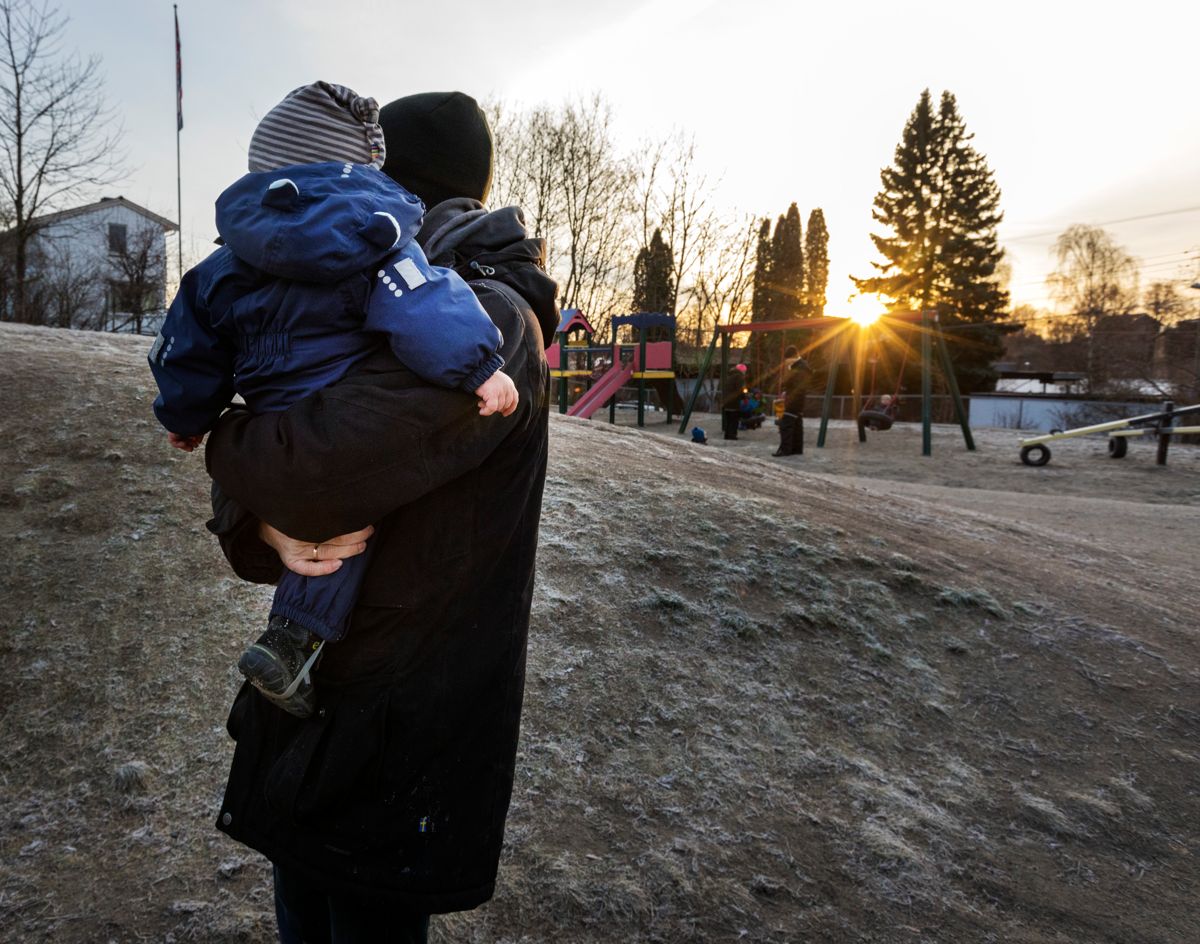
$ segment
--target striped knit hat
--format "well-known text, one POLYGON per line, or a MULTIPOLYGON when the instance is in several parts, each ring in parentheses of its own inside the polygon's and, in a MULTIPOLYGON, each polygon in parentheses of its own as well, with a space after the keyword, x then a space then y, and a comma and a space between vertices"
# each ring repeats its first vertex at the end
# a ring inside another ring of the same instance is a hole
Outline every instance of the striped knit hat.
POLYGON ((382 168, 385 156, 384 135, 378 122, 379 109, 375 99, 358 95, 347 87, 320 81, 295 89, 264 116, 253 133, 249 146, 248 163, 250 172, 267 171, 290 165, 331 162, 350 162, 382 168))

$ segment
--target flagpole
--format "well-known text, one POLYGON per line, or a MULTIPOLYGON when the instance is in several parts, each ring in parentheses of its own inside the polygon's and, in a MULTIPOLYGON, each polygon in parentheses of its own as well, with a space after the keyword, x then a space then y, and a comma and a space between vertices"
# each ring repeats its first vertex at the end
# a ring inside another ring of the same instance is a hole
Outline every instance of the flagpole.
POLYGON ((177 3, 174 8, 176 51, 177 91, 177 129, 176 133, 177 153, 177 220, 178 272, 181 280, 183 275, 182 224, 181 157, 181 130, 182 126, 181 95, 181 55, 180 48, 177 3))

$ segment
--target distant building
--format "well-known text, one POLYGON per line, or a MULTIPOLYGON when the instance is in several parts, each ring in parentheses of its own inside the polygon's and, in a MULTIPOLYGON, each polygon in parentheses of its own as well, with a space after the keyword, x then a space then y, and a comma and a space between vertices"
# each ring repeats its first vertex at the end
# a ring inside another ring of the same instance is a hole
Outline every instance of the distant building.
POLYGON ((1043 393, 1087 392, 1110 397, 1137 396, 1169 396, 1192 399, 1200 398, 1200 319, 1190 319, 1168 326, 1150 314, 1140 312, 1099 317, 1090 336, 1079 326, 1073 333, 1063 332, 1048 337, 1028 328, 1006 338, 1006 363, 996 364, 1002 379, 996 390, 1007 392, 1038 392, 1038 386, 1044 384, 1043 393))
MULTIPOLYGON (((41 324, 147 334, 156 333, 166 313, 166 236, 179 229, 174 222, 120 196, 103 198, 97 202, 34 218, 36 231, 28 247, 26 293, 29 309, 39 312, 41 324)), ((13 277, 11 231, 0 235, 0 249, 4 263, 0 284, 6 316, 11 317, 11 281, 13 277)))

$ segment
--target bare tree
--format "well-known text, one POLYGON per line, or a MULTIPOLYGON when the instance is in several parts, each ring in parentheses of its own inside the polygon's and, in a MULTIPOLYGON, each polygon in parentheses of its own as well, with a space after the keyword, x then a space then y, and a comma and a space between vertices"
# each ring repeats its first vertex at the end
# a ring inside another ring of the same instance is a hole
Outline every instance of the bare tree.
POLYGON ((696 169, 696 141, 677 133, 666 142, 660 153, 666 156, 665 183, 660 192, 659 224, 667 244, 671 249, 672 266, 671 279, 676 299, 689 293, 685 280, 696 267, 704 240, 719 239, 721 226, 716 220, 710 199, 712 195, 707 177, 696 169))
POLYGON ((701 346, 711 330, 719 323, 736 321, 749 315, 749 292, 753 282, 758 220, 752 216, 744 219, 727 221, 708 220, 700 231, 696 243, 696 275, 688 290, 683 316, 693 330, 696 347, 701 346))
POLYGON ((592 313, 597 330, 628 298, 632 279, 627 277, 633 260, 629 226, 634 175, 630 162, 617 152, 611 129, 612 108, 598 95, 589 100, 570 103, 563 109, 560 140, 562 177, 560 182, 566 228, 563 266, 566 276, 560 287, 566 307, 578 307, 592 313))
POLYGON ((1130 314, 1136 306, 1138 297, 1137 267, 1134 258, 1104 230, 1098 227, 1077 224, 1070 227, 1059 236, 1054 251, 1058 265, 1048 282, 1053 297, 1066 311, 1073 324, 1074 333, 1083 335, 1087 349, 1086 364, 1089 390, 1095 390, 1104 380, 1102 368, 1097 359, 1096 331, 1103 318, 1130 314))
POLYGON ((1187 316, 1188 305, 1174 282, 1156 281, 1149 286, 1144 295, 1143 304, 1146 311, 1155 318, 1165 327, 1173 326, 1187 316))
POLYGON ((493 204, 515 203, 521 205, 534 234, 547 239, 549 272, 559 281, 561 305, 583 309, 601 336, 606 332, 609 318, 629 302, 634 247, 631 228, 633 173, 631 161, 618 151, 611 129, 611 107, 598 95, 589 99, 572 101, 556 108, 541 106, 523 114, 509 116, 500 105, 491 105, 497 154, 492 200, 493 204))
POLYGON ((66 198, 118 180, 121 158, 116 150, 122 134, 105 102, 98 58, 62 53, 61 44, 68 19, 55 8, 32 0, 0 0, 0 172, 0 195, 12 222, 5 251, 11 254, 11 317, 22 322, 38 322, 42 316, 28 304, 29 245, 36 232, 36 218, 59 205, 66 198))
POLYGON ((142 335, 147 314, 161 311, 164 305, 163 289, 166 276, 166 262, 165 245, 162 232, 153 227, 145 226, 133 230, 124 248, 110 255, 111 274, 108 281, 108 331, 127 331, 142 335))
POLYGON ((30 246, 30 271, 38 274, 26 282, 26 301, 32 311, 37 311, 40 324, 56 327, 101 330, 104 324, 105 313, 104 294, 96 289, 104 283, 103 273, 99 273, 89 257, 77 258, 71 251, 71 241, 47 239, 43 237, 30 246))
POLYGON ((495 171, 490 199, 493 206, 520 205, 533 234, 547 239, 547 266, 554 269, 556 245, 552 237, 563 226, 564 218, 560 184, 562 178, 559 116, 547 106, 539 106, 527 112, 510 112, 496 101, 486 106, 496 145, 495 171))

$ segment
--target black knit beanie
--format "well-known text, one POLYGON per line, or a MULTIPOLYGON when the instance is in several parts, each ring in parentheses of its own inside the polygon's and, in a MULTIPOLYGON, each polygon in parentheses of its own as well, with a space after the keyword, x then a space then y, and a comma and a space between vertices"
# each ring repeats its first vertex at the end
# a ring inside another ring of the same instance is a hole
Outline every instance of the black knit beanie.
POLYGON ((428 209, 445 200, 456 197, 467 197, 485 202, 490 189, 493 165, 493 141, 486 117, 473 98, 460 92, 430 92, 411 95, 393 101, 381 108, 379 122, 383 129, 386 145, 385 173, 421 199, 428 209))

